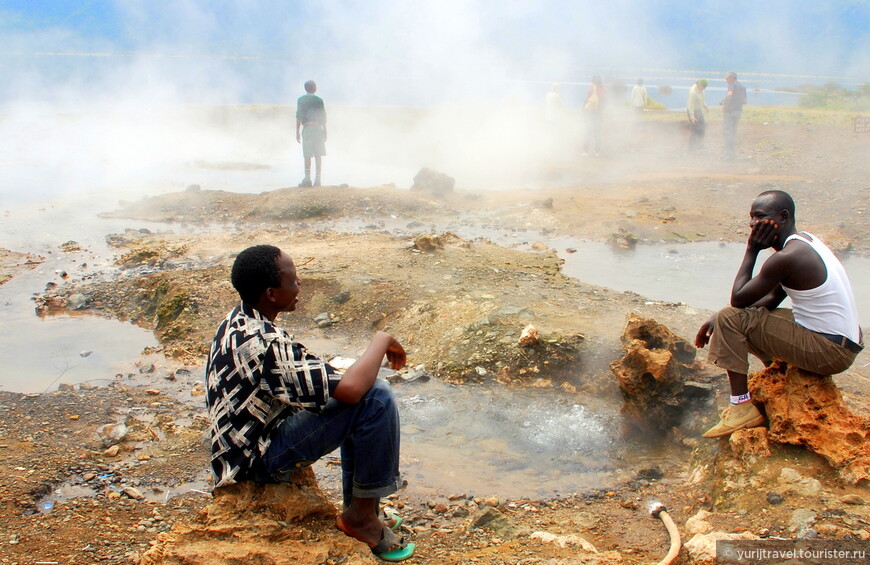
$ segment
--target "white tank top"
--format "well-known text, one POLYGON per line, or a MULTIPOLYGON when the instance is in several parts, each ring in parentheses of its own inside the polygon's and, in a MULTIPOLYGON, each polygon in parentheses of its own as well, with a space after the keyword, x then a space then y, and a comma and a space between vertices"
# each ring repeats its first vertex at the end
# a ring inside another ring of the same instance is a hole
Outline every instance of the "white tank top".
POLYGON ((790 235, 785 241, 786 244, 793 239, 810 245, 822 259, 827 273, 826 280, 818 287, 806 290, 797 290, 782 286, 791 299, 795 321, 805 328, 822 333, 845 336, 856 343, 860 342, 860 332, 857 308, 852 289, 843 266, 830 249, 816 237, 806 232, 790 235))

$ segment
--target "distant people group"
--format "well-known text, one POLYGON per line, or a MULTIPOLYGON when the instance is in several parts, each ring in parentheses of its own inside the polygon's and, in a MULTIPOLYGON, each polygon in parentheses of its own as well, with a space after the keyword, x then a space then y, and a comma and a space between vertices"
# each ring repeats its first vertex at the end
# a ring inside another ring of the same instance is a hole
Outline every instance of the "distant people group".
MULTIPOLYGON (((602 149, 602 137, 607 128, 605 123, 609 101, 609 93, 600 76, 593 76, 586 92, 582 107, 584 130, 582 138, 582 156, 600 156, 602 149)), ((747 103, 746 89, 738 80, 735 71, 726 74, 727 93, 720 103, 723 113, 724 160, 736 160, 736 133, 743 107, 747 103)), ((688 150, 690 154, 703 151, 709 110, 706 101, 706 92, 709 82, 707 78, 701 78, 692 84, 688 91, 686 110, 689 131, 688 150)), ((545 99, 544 120, 548 133, 554 138, 565 131, 563 122, 567 116, 560 93, 559 84, 553 84, 545 99)), ((640 116, 653 104, 643 78, 638 78, 630 92, 628 104, 640 116)))
MULTIPOLYGON (((322 158, 326 155, 327 121, 324 102, 317 94, 317 84, 312 79, 304 83, 305 94, 298 98, 296 108, 296 140, 303 145, 304 176, 298 187, 319 187, 322 183, 322 158), (314 165, 314 175, 312 179, 312 160, 314 165)), ((585 130, 582 151, 583 156, 601 154, 605 112, 608 104, 608 92, 600 76, 593 76, 583 103, 585 130)), ((736 72, 726 74, 727 92, 720 104, 723 110, 724 159, 732 160, 736 159, 736 133, 743 107, 747 103, 746 88, 738 81, 736 72)), ((689 153, 702 150, 706 131, 706 115, 708 111, 704 95, 709 81, 703 78, 696 81, 689 89, 686 109, 690 132, 688 144, 689 153)), ((544 121, 551 138, 558 138, 565 130, 563 122, 565 115, 559 84, 553 84, 545 99, 544 121)), ((630 106, 640 114, 650 106, 651 99, 642 78, 638 78, 630 94, 630 106)))
MULTIPOLYGON (((729 72, 725 79, 728 86, 726 94, 720 103, 723 113, 724 160, 732 161, 736 159, 736 132, 743 108, 747 101, 746 88, 738 81, 736 72, 729 72)), ((694 152, 703 148, 703 143, 706 127, 705 115, 708 111, 704 94, 708 84, 707 79, 699 79, 689 90, 687 105, 687 114, 690 129, 689 144, 689 151, 694 152)))

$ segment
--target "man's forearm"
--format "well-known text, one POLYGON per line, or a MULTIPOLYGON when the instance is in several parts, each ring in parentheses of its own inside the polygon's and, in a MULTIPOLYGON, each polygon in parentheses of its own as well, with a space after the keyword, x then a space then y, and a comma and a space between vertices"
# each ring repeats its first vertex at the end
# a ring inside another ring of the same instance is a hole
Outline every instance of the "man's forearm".
POLYGON ((351 404, 357 403, 368 391, 376 380, 382 362, 393 337, 383 332, 378 332, 372 340, 369 346, 353 365, 345 371, 333 396, 340 401, 351 404))
POLYGON ((743 260, 735 278, 732 288, 731 299, 732 303, 737 295, 752 278, 759 251, 748 247, 745 252, 743 260))
POLYGON ((765 308, 769 310, 774 310, 780 305, 786 296, 785 292, 779 287, 766 295, 754 303, 751 307, 761 308, 765 308))
MULTIPOLYGON (((765 284, 762 278, 754 279, 753 274, 760 249, 749 246, 746 251, 744 257, 733 284, 730 302, 731 306, 740 308, 755 307, 762 307, 771 310, 775 309, 787 296, 780 283, 768 286, 769 290, 763 291, 765 284), (760 295, 761 291, 765 294, 760 295)), ((759 278, 764 274, 762 269, 759 278)))

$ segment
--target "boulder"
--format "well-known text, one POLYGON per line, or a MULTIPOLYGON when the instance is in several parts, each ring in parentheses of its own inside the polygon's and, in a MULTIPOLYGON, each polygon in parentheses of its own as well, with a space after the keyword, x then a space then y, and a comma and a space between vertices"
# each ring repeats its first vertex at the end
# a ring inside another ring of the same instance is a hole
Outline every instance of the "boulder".
POLYGON ((769 424, 769 439, 777 443, 803 445, 823 457, 834 467, 840 470, 841 477, 849 483, 856 484, 870 480, 870 418, 854 414, 844 403, 842 397, 831 376, 822 376, 776 361, 771 366, 750 375, 749 386, 753 401, 763 405, 769 424))
POLYGON ((523 329, 520 337, 518 341, 518 346, 523 347, 527 347, 531 346, 535 344, 539 341, 539 336, 538 331, 533 325, 529 324, 523 329))
POLYGON ((106 424, 97 429, 97 433, 106 448, 119 444, 125 439, 129 432, 128 427, 123 423, 116 423, 114 424, 106 424))
POLYGON ((717 561, 716 550, 716 541, 725 541, 758 540, 758 537, 748 532, 734 533, 729 533, 718 531, 705 534, 696 534, 689 540, 685 542, 684 547, 689 557, 689 563, 696 565, 716 565, 717 561))
POLYGON ((650 318, 642 318, 631 312, 628 319, 622 338, 626 354, 619 360, 611 363, 611 369, 616 377, 624 399, 622 413, 640 428, 666 430, 680 424, 687 404, 701 395, 706 396, 704 387, 689 386, 689 382, 696 378, 701 365, 695 360, 696 348, 686 340, 674 334, 666 327, 650 318))
POLYGON ((335 527, 334 521, 337 511, 318 486, 313 471, 308 467, 296 473, 291 482, 265 485, 251 482, 243 482, 215 489, 213 502, 204 509, 189 524, 177 522, 170 532, 159 534, 151 547, 139 557, 138 565, 226 565, 242 563, 267 563, 273 565, 316 565, 342 559, 342 564, 359 565, 373 565, 379 563, 366 545, 344 534, 335 527))
POLYGON ((437 196, 442 196, 453 191, 455 183, 455 179, 444 173, 432 170, 424 167, 415 175, 413 184, 411 190, 425 191, 437 196))
POLYGON ((706 534, 712 532, 714 528, 706 519, 713 515, 708 510, 701 509, 693 516, 686 521, 685 528, 685 533, 689 535, 700 534, 706 534))
POLYGON ((465 242, 460 238, 449 231, 439 235, 429 234, 422 234, 416 237, 414 241, 414 248, 423 252, 433 252, 442 249, 447 245, 461 245, 465 242))

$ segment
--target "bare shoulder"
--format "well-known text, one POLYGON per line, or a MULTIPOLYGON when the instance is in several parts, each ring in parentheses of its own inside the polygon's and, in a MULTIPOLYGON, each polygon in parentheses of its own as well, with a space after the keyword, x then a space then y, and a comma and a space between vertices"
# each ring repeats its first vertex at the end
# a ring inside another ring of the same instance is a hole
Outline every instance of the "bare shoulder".
POLYGON ((804 256, 809 257, 818 257, 818 253, 813 248, 811 244, 811 240, 806 236, 798 232, 795 237, 787 241, 783 248, 775 255, 783 254, 783 257, 800 257, 804 256))
POLYGON ((787 242, 783 249, 773 254, 772 259, 776 259, 776 263, 784 274, 794 273, 799 272, 803 274, 810 274, 811 270, 824 269, 824 262, 821 257, 810 244, 806 238, 800 236, 787 242))
POLYGON ((804 241, 789 240, 782 249, 775 252, 766 259, 762 269, 769 271, 777 271, 785 275, 797 269, 804 268, 809 260, 810 262, 813 256, 818 256, 809 245, 804 241))
POLYGON ((781 260, 798 260, 819 255, 813 249, 809 241, 804 238, 800 237, 789 240, 780 251, 776 252, 772 257, 777 257, 781 260))

